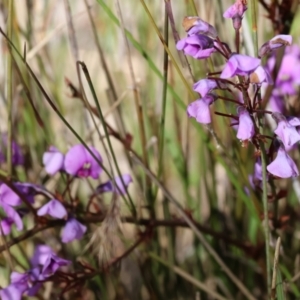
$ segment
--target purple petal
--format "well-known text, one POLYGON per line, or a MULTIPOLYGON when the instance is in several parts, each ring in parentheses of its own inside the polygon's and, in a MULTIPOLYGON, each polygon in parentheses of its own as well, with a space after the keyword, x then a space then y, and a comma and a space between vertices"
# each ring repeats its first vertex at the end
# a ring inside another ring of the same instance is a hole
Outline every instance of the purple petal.
POLYGON ((240 75, 245 76, 243 75, 248 75, 254 71, 260 64, 260 59, 252 57, 245 55, 237 54, 233 54, 229 59, 225 66, 225 67, 220 76, 220 78, 228 78, 232 77, 236 75, 240 75))
POLYGON ((12 219, 16 225, 18 231, 21 231, 23 228, 23 223, 21 218, 19 214, 10 206, 4 203, 2 203, 3 210, 4 210, 8 217, 12 219))
POLYGON ((126 194, 126 191, 128 186, 132 181, 132 177, 128 174, 123 174, 122 177, 124 184, 124 186, 120 177, 116 177, 115 180, 115 182, 118 188, 115 188, 115 187, 112 181, 110 180, 104 183, 99 185, 96 189, 97 194, 98 193, 111 192, 115 192, 122 195, 126 194))
POLYGON ((22 295, 27 289, 28 288, 27 283, 13 283, 1 290, 0 291, 0 295, 2 300, 20 300, 22 299, 22 295))
POLYGON ((247 110, 240 107, 239 112, 239 123, 237 135, 237 138, 243 141, 251 139, 255 133, 254 126, 253 122, 247 110))
POLYGON ((65 266, 70 264, 71 262, 68 260, 63 259, 59 257, 54 254, 52 254, 48 256, 46 261, 44 265, 41 273, 43 277, 48 277, 54 274, 61 266, 65 266))
MULTIPOLYGON (((64 166, 67 173, 81 177, 86 177, 90 176, 95 179, 98 178, 102 170, 98 163, 85 147, 80 144, 71 148, 67 153, 65 157, 64 166)), ((102 162, 102 159, 98 151, 93 147, 89 147, 93 154, 97 157, 100 162, 102 162)))
POLYGON ((2 231, 4 235, 6 235, 10 234, 11 230, 11 226, 14 224, 14 220, 11 218, 6 217, 1 220, 0 225, 2 229, 0 232, 0 235, 2 235, 2 231))
POLYGON ((65 208, 61 203, 61 202, 55 199, 52 199, 38 210, 37 213, 38 216, 43 216, 47 214, 54 218, 63 219, 67 214, 67 212, 65 208))
POLYGON ((75 239, 81 239, 87 229, 87 227, 78 222, 76 219, 72 218, 70 219, 69 219, 64 228, 62 231, 62 241, 63 243, 67 243, 72 241, 75 239))
POLYGON ((274 161, 270 163, 267 167, 268 172, 278 177, 283 178, 287 178, 299 176, 299 172, 297 167, 293 160, 291 158, 281 146, 278 151, 277 156, 274 161))
POLYGON ((45 152, 43 156, 43 164, 45 165, 45 169, 48 174, 53 175, 55 174, 63 168, 64 159, 64 155, 60 152, 54 147, 50 147, 49 151, 45 152))
POLYGON ((33 266, 44 265, 48 257, 55 253, 53 251, 50 246, 44 245, 40 245, 36 246, 34 253, 31 260, 31 263, 33 266))

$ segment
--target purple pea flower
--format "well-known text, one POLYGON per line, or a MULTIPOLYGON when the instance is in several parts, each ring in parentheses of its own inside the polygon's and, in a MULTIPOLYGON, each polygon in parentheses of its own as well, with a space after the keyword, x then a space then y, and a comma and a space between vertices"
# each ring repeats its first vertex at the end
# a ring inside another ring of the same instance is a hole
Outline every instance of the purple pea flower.
MULTIPOLYGON (((273 93, 272 96, 274 95, 282 97, 286 94, 289 95, 297 95, 300 82, 300 50, 298 46, 294 45, 289 47, 286 47, 282 62, 276 78, 276 85, 275 83, 276 88, 273 93)), ((272 72, 276 66, 276 58, 274 54, 269 59, 267 63, 268 69, 272 72)))
POLYGON ((261 66, 258 66, 256 70, 252 73, 250 75, 250 82, 254 84, 261 85, 262 83, 266 83, 272 85, 273 85, 273 81, 271 76, 268 70, 265 68, 261 66))
MULTIPOLYGON (((274 131, 283 143, 284 147, 288 152, 293 146, 293 145, 300 141, 300 135, 296 129, 296 127, 290 124, 290 123, 282 114, 278 113, 273 113, 272 116, 275 120, 277 123, 277 127, 274 131)), ((292 118, 291 123, 298 124, 298 123, 294 121, 296 120, 292 118)))
POLYGON ((48 174, 53 175, 55 174, 59 171, 63 169, 64 161, 64 156, 56 147, 52 146, 50 146, 48 151, 46 151, 43 155, 43 164, 45 165, 45 169, 48 174))
POLYGON ((274 37, 269 41, 263 44, 259 50, 259 56, 261 57, 271 52, 271 51, 284 46, 290 46, 292 43, 292 36, 290 35, 278 35, 274 37))
POLYGON ((242 141, 245 141, 250 139, 254 136, 255 132, 254 125, 249 113, 245 108, 241 107, 238 108, 239 123, 237 135, 237 138, 242 141))
POLYGON ((49 246, 45 245, 40 245, 36 247, 35 251, 31 260, 31 264, 35 267, 42 266, 42 270, 41 271, 38 275, 38 280, 43 280, 48 277, 52 275, 56 272, 59 267, 64 266, 65 266, 71 263, 70 261, 61 258, 57 256, 49 246))
POLYGON ((124 174, 123 176, 122 174, 122 179, 119 177, 115 177, 115 183, 111 180, 99 185, 96 189, 96 193, 113 192, 114 192, 121 195, 125 195, 129 184, 132 182, 132 177, 128 174, 124 174), (116 183, 117 187, 116 189, 115 185, 116 183))
POLYGON ((182 24, 186 32, 190 35, 198 34, 198 33, 211 36, 211 37, 215 38, 217 37, 217 33, 215 28, 213 26, 199 18, 200 17, 188 16, 190 17, 185 17, 182 24))
MULTIPOLYGON (((24 157, 21 150, 20 146, 14 141, 12 141, 12 164, 15 165, 23 165, 24 163, 24 157)), ((8 142, 7 138, 7 134, 2 134, 0 145, 0 163, 2 163, 6 161, 6 154, 8 142)))
POLYGON ((48 214, 49 215, 54 218, 62 219, 66 217, 67 213, 67 212, 65 208, 61 203, 61 202, 55 199, 52 199, 38 210, 37 213, 38 216, 43 216, 48 214))
POLYGON ((278 177, 283 178, 287 178, 299 176, 299 172, 297 167, 293 160, 291 158, 283 148, 284 147, 280 147, 278 150, 277 156, 274 161, 270 163, 267 167, 268 172, 278 177))
POLYGON ((87 229, 87 227, 83 225, 74 218, 70 218, 67 222, 63 230, 62 231, 62 241, 63 243, 67 243, 72 241, 75 239, 81 239, 87 229))
POLYGON ((2 300, 21 300, 22 298, 23 293, 27 290, 28 287, 26 282, 23 282, 19 283, 12 283, 8 286, 0 291, 0 296, 2 300))
MULTIPOLYGON (((74 176, 83 177, 87 177, 89 176, 95 179, 97 179, 102 170, 101 166, 98 163, 94 158, 84 146, 80 144, 74 146, 69 150, 65 156, 64 164, 64 168, 67 173, 74 176)), ((102 162, 102 159, 98 151, 93 147, 88 147, 91 151, 100 162, 102 162)))
POLYGON ((225 66, 225 67, 220 76, 220 78, 230 78, 236 75, 242 75, 240 76, 248 75, 257 69, 257 68, 260 64, 260 59, 240 54, 232 54, 225 66))
POLYGON ((43 266, 42 271, 41 273, 42 277, 46 277, 46 278, 54 274, 61 266, 65 266, 70 264, 71 262, 71 261, 63 259, 52 253, 47 258, 43 266))
POLYGON ((183 50, 185 54, 185 55, 189 55, 195 58, 196 59, 204 59, 210 57, 211 54, 217 50, 214 47, 214 41, 210 37, 200 34, 196 34, 189 36, 178 41, 175 47, 179 50, 183 50))
MULTIPOLYGON (((0 187, 0 204, 5 203, 11 206, 17 206, 22 204, 22 199, 7 185, 3 183, 2 183, 0 187)), ((36 185, 29 183, 25 183, 17 182, 13 184, 16 189, 29 201, 27 202, 33 203, 34 201, 34 196, 36 195, 37 191, 42 189, 44 189, 36 185)))
POLYGON ((24 284, 24 288, 26 283, 27 287, 24 291, 29 296, 34 296, 42 286, 42 283, 37 281, 43 280, 45 278, 41 278, 40 273, 40 268, 34 268, 24 273, 12 272, 10 277, 11 279, 11 283, 14 284, 24 284))
POLYGON ((23 228, 23 223, 21 217, 17 211, 16 211, 10 206, 5 203, 2 203, 1 205, 9 220, 10 223, 12 219, 16 226, 18 231, 21 231, 23 228))
POLYGON ((236 0, 236 2, 225 11, 223 15, 224 18, 231 18, 233 22, 233 26, 236 30, 240 29, 241 25, 241 23, 244 13, 247 9, 247 1, 245 0, 236 0))
POLYGON ((54 254, 53 250, 47 245, 40 245, 36 246, 34 253, 31 260, 31 264, 35 267, 39 265, 44 265, 49 255, 54 254))
POLYGON ((201 79, 193 85, 193 90, 199 93, 203 97, 204 97, 213 90, 218 88, 225 89, 227 85, 221 82, 216 82, 216 80, 210 79, 201 79))
POLYGON ((192 117, 195 118, 198 123, 207 124, 211 123, 211 118, 209 106, 217 99, 217 96, 216 96, 212 94, 207 94, 206 96, 201 99, 199 99, 189 104, 187 108, 187 113, 188 117, 192 117))

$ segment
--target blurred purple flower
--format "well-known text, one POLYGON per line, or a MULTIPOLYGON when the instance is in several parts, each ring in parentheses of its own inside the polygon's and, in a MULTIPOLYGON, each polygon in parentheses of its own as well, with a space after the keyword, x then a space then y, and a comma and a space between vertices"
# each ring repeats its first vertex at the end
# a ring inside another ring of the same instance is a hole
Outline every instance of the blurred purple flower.
POLYGON ((35 267, 39 265, 44 265, 46 261, 48 256, 54 253, 50 246, 46 245, 39 245, 37 246, 36 247, 34 253, 31 259, 31 265, 35 267))
POLYGON ((72 241, 75 239, 81 239, 87 229, 87 227, 83 225, 74 218, 70 218, 67 222, 65 226, 62 231, 62 237, 61 235, 62 241, 63 243, 67 243, 72 241))
POLYGON ((211 123, 211 118, 209 105, 210 106, 216 99, 218 97, 212 94, 207 94, 206 96, 201 99, 199 99, 189 104, 187 108, 187 113, 188 117, 192 117, 195 118, 198 123, 207 124, 211 123))
POLYGON ((185 30, 188 34, 188 35, 201 34, 212 36, 213 38, 217 37, 217 33, 215 28, 213 26, 199 18, 200 17, 188 16, 190 17, 185 17, 182 24, 185 30))
POLYGON ((52 275, 56 272, 59 267, 67 265, 71 263, 69 260, 66 260, 61 258, 57 256, 49 246, 45 245, 41 245, 37 246, 33 255, 31 261, 32 266, 35 267, 42 266, 42 271, 38 274, 39 280, 42 280, 52 275))
MULTIPOLYGON (((15 165, 23 165, 24 163, 24 157, 21 150, 20 146, 14 141, 12 141, 12 164, 15 165)), ((8 142, 7 138, 7 134, 2 134, 0 144, 0 163, 6 162, 6 155, 8 142)))
MULTIPOLYGON (((7 185, 3 183, 0 185, 0 205, 2 204, 1 203, 5 203, 11 206, 17 206, 22 204, 22 199, 7 185)), ((36 195, 37 191, 42 189, 44 189, 36 185, 30 183, 26 183, 16 182, 12 184, 14 185, 14 187, 29 201, 27 202, 33 203, 34 201, 34 196, 36 195)))
MULTIPOLYGON (((295 45, 288 47, 286 47, 282 62, 276 78, 275 87, 273 91, 272 97, 282 97, 283 100, 283 95, 297 95, 300 83, 300 48, 295 45)), ((267 63, 267 68, 271 74, 276 66, 276 56, 272 55, 269 59, 267 63)))
POLYGON ((11 226, 14 224, 14 220, 13 219, 9 217, 6 217, 1 220, 0 225, 2 229, 0 231, 0 235, 2 235, 2 231, 4 235, 6 235, 10 234, 11 230, 11 226))
POLYGON ((27 288, 23 291, 29 296, 34 296, 38 291, 41 287, 42 283, 38 281, 43 280, 45 279, 39 275, 41 271, 40 268, 34 268, 24 273, 12 272, 10 277, 11 279, 11 283, 16 284, 22 284, 27 285, 27 288))
POLYGON ((238 110, 239 122, 237 136, 238 139, 243 141, 251 139, 254 136, 255 132, 254 125, 252 120, 250 116, 248 111, 244 108, 243 107, 239 107, 238 110))
POLYGON ((233 21, 233 25, 235 29, 239 29, 241 27, 241 23, 244 13, 247 9, 247 1, 245 0, 236 0, 236 2, 232 5, 224 12, 223 17, 226 18, 231 18, 233 21))
POLYGON ((266 55, 272 51, 283 46, 291 46, 292 42, 292 36, 290 35, 277 35, 267 42, 263 44, 259 50, 259 56, 261 57, 266 55))
POLYGON ((228 61, 227 62, 220 76, 220 78, 230 78, 237 75, 242 75, 240 76, 248 75, 257 69, 257 68, 260 64, 260 59, 240 54, 232 54, 228 61))
POLYGON ((276 90, 273 90, 273 92, 270 98, 269 103, 270 107, 273 112, 283 113, 285 112, 285 108, 284 97, 280 95, 279 94, 276 90))
POLYGON ((250 82, 254 84, 261 85, 262 83, 266 83, 270 85, 273 85, 273 80, 268 70, 265 68, 261 66, 258 66, 256 70, 252 73, 250 75, 250 82))
POLYGON ((293 160, 291 158, 283 148, 284 147, 279 147, 277 155, 274 161, 270 163, 267 167, 268 172, 278 177, 283 178, 287 178, 299 176, 299 172, 297 167, 293 160))
POLYGON ((56 200, 57 199, 52 199, 38 210, 37 213, 38 216, 43 216, 48 214, 49 215, 54 218, 62 219, 67 216, 67 212, 65 208, 60 201, 56 200))
POLYGON ((52 146, 50 146, 48 151, 46 151, 43 155, 43 163, 45 167, 46 172, 51 175, 53 175, 63 169, 64 163, 64 156, 56 147, 52 146))
POLYGON ((115 184, 116 184, 118 188, 116 188, 113 181, 111 180, 99 185, 96 189, 96 193, 113 192, 114 192, 121 195, 125 195, 129 184, 132 182, 132 177, 128 174, 124 174, 123 176, 122 174, 122 179, 119 177, 115 177, 115 184))
POLYGON ((210 57, 211 54, 217 50, 214 47, 214 41, 210 37, 200 34, 196 34, 189 36, 178 41, 175 47, 179 50, 183 50, 185 54, 185 55, 189 55, 195 58, 196 59, 204 59, 210 57))
POLYGON ((63 259, 52 253, 47 258, 43 266, 42 271, 41 273, 42 277, 48 277, 54 274, 60 267, 68 265, 72 262, 71 261, 63 259))
POLYGON ((26 282, 23 282, 19 283, 12 283, 4 289, 0 290, 0 294, 1 300, 21 300, 22 298, 23 293, 28 289, 28 286, 26 282))
MULTIPOLYGON (((80 177, 91 177, 97 180, 102 170, 101 166, 98 163, 94 158, 84 146, 80 144, 74 146, 69 150, 65 156, 64 164, 64 168, 66 172, 72 175, 80 177)), ((98 151, 93 147, 88 147, 91 151, 100 162, 102 162, 102 159, 98 151)))
POLYGON ((217 82, 216 80, 210 79, 201 79, 193 85, 193 90, 199 93, 203 97, 204 97, 213 90, 218 88, 223 89, 225 89, 227 85, 221 82, 217 82))
MULTIPOLYGON (((296 129, 296 127, 290 124, 290 122, 280 113, 273 113, 272 116, 277 123, 277 127, 274 131, 274 132, 280 139, 282 141, 286 151, 289 151, 293 146, 295 144, 300 141, 300 135, 296 129)), ((291 122, 293 123, 293 118, 291 122)))
POLYGON ((19 232, 20 231, 23 229, 23 223, 21 218, 18 212, 16 211, 10 206, 5 203, 2 203, 1 205, 8 218, 8 219, 13 220, 19 232))

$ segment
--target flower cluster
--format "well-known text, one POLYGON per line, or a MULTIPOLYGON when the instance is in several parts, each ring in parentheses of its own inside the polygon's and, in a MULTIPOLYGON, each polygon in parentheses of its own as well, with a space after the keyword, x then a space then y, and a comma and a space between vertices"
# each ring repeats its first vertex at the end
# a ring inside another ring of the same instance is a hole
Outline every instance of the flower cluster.
MULTIPOLYGON (((6 216, 1 219, 0 226, 0 234, 9 235, 14 224, 19 232, 24 229, 23 218, 31 212, 35 213, 35 221, 44 223, 47 222, 49 217, 53 219, 63 220, 64 226, 61 232, 61 242, 66 243, 81 239, 87 230, 86 226, 80 223, 77 219, 74 207, 64 201, 63 196, 58 197, 54 195, 43 186, 21 182, 2 182, 0 185, 0 206, 6 216), (35 209, 38 204, 35 198, 37 195, 41 195, 49 199, 45 204, 35 209)), ((0 291, 1 299, 20 299, 25 292, 28 296, 35 295, 42 283, 55 273, 60 267, 70 264, 70 262, 60 258, 46 245, 41 245, 36 248, 31 261, 32 268, 23 274, 12 272, 11 277, 11 284, 0 291)), ((102 170, 102 159, 100 153, 93 147, 85 148, 82 144, 74 145, 66 154, 61 153, 58 149, 52 146, 43 154, 43 161, 46 171, 49 175, 53 175, 59 172, 68 174, 74 178, 83 178, 90 177, 94 179, 98 178, 102 170)), ((117 195, 122 195, 126 194, 128 185, 133 181, 129 173, 100 184, 96 188, 94 194, 101 194, 107 192, 111 192, 117 195)))
POLYGON ((10 277, 11 283, 5 288, 0 291, 0 295, 2 300, 17 300, 22 298, 22 295, 33 296, 38 292, 42 285, 42 282, 46 280, 50 277, 54 275, 59 268, 65 266, 69 265, 71 261, 63 259, 57 256, 49 246, 45 245, 40 245, 36 247, 35 251, 31 260, 31 269, 24 273, 12 272, 10 277))
MULTIPOLYGON (((237 137, 245 147, 251 142, 254 146, 257 157, 261 152, 260 143, 266 143, 266 138, 272 141, 267 152, 269 162, 267 166, 268 178, 272 177, 287 178, 299 175, 298 168, 288 153, 300 140, 300 119, 284 115, 282 111, 266 111, 261 109, 261 87, 265 84, 274 85, 271 74, 275 64, 275 58, 273 54, 278 48, 288 46, 283 61, 283 65, 275 81, 274 94, 279 97, 278 89, 292 95, 296 92, 294 85, 300 77, 299 68, 290 67, 299 65, 300 51, 291 46, 292 37, 288 35, 278 35, 262 45, 257 57, 240 54, 238 42, 243 16, 247 8, 247 1, 237 0, 234 4, 226 10, 223 16, 232 19, 236 37, 236 52, 232 51, 226 43, 220 40, 214 27, 197 17, 185 17, 183 24, 188 36, 177 42, 177 49, 196 59, 203 59, 219 53, 226 59, 226 63, 220 72, 209 74, 207 78, 200 80, 193 85, 194 91, 200 94, 200 98, 188 105, 186 114, 202 124, 210 124, 212 120, 210 107, 219 99, 236 104, 236 115, 215 112, 216 114, 232 119, 231 125, 237 129, 237 137), (264 114, 270 114, 278 124, 273 136, 262 136, 259 130, 259 119, 264 114), (262 66, 261 57, 271 55, 266 66, 262 66), (224 97, 226 90, 233 97, 224 97), (289 76, 285 75, 289 69, 289 76), (217 94, 217 90, 224 92, 217 94), (278 153, 274 160, 274 153, 278 153), (235 98, 238 92, 239 99, 235 98)), ((257 159, 253 179, 261 181, 261 160, 257 159)))

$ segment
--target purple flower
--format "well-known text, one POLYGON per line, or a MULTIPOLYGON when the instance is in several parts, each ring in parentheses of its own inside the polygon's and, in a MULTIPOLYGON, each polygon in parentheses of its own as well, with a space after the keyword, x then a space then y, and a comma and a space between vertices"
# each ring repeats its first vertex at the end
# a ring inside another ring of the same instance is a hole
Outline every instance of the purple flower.
POLYGON ((62 241, 63 243, 67 243, 72 241, 75 239, 81 239, 87 229, 87 227, 83 225, 74 218, 72 218, 68 220, 63 230, 62 231, 62 241))
POLYGON ((54 218, 62 219, 67 216, 67 212, 65 208, 61 203, 61 202, 55 199, 52 199, 38 210, 37 213, 38 216, 43 216, 48 214, 49 215, 54 218))
MULTIPOLYGON (((285 95, 297 95, 300 82, 300 50, 298 46, 294 45, 295 46, 286 47, 285 51, 280 68, 277 75, 275 85, 276 88, 273 93, 272 96, 275 94, 278 97, 285 95)), ((267 67, 271 73, 276 66, 276 58, 273 54, 269 59, 267 63, 267 67)))
MULTIPOLYGON (((101 166, 98 163, 94 158, 84 146, 80 144, 74 146, 69 150, 65 156, 64 167, 65 171, 70 174, 75 176, 82 177, 87 177, 89 176, 95 179, 97 179, 102 170, 101 166)), ((88 147, 99 161, 102 162, 102 159, 98 151, 93 147, 88 147)))
POLYGON ((33 265, 34 269, 31 270, 39 270, 35 267, 42 266, 42 270, 39 272, 32 272, 32 276, 37 277, 37 275, 39 280, 43 280, 48 277, 52 275, 56 272, 59 267, 67 265, 71 263, 70 261, 61 258, 56 255, 49 246, 45 245, 40 245, 36 247, 35 251, 31 260, 31 264, 33 265))
POLYGON ((238 139, 243 141, 251 139, 254 136, 255 132, 254 125, 249 113, 245 108, 241 107, 238 108, 239 124, 238 128, 237 137, 238 139))
POLYGON ((203 124, 207 124, 211 123, 211 118, 209 106, 216 100, 216 96, 212 94, 207 94, 206 96, 201 99, 199 99, 189 104, 187 108, 187 113, 188 117, 192 117, 196 119, 196 121, 203 124))
POLYGON ((48 151, 43 154, 43 164, 45 165, 45 169, 48 174, 53 175, 57 173, 59 171, 63 169, 64 160, 64 156, 56 147, 52 146, 50 146, 48 151))
POLYGON ((28 296, 33 296, 37 293, 40 288, 42 284, 41 282, 36 282, 41 279, 39 278, 40 270, 39 268, 36 268, 29 271, 25 273, 12 272, 10 277, 11 279, 11 283, 14 284, 23 284, 24 286, 24 293, 25 291, 28 296), (26 285, 26 290, 25 287, 25 283, 26 285))
POLYGON ((250 82, 254 84, 261 85, 262 83, 266 83, 272 85, 273 83, 272 77, 271 76, 268 70, 261 66, 258 66, 258 67, 254 72, 250 74, 250 82))
POLYGON ((179 50, 183 50, 185 54, 185 55, 189 55, 195 58, 196 59, 202 59, 210 57, 211 54, 217 50, 214 47, 214 41, 210 37, 200 34, 196 34, 189 36, 178 41, 175 47, 179 50))
POLYGON ((132 177, 128 174, 124 174, 123 176, 122 174, 122 179, 119 177, 115 177, 115 183, 111 180, 99 185, 96 189, 96 192, 99 193, 110 192, 114 192, 121 195, 125 195, 129 184, 132 182, 132 177), (117 187, 116 189, 115 185, 116 183, 117 187))
POLYGON ((213 90, 219 88, 224 89, 226 88, 226 84, 219 82, 221 83, 217 83, 216 80, 210 79, 201 79, 193 85, 193 90, 199 93, 203 97, 204 97, 213 90))
MULTIPOLYGON (((277 127, 274 131, 283 143, 284 146, 287 151, 291 149, 293 145, 300 141, 300 135, 297 131, 295 126, 291 125, 290 123, 282 114, 278 113, 273 113, 272 116, 275 120, 277 123, 277 127)), ((296 123, 295 122, 292 118, 292 122, 296 123)))
MULTIPOLYGON (((15 165, 23 165, 24 163, 24 157, 21 150, 20 146, 14 141, 12 141, 12 164, 15 165)), ((7 134, 2 134, 0 145, 0 163, 2 163, 6 161, 6 157, 7 147, 8 143, 7 134)))
POLYGON ((200 17, 185 17, 182 24, 185 30, 186 32, 187 30, 188 35, 198 34, 198 33, 211 36, 214 38, 217 37, 217 33, 215 28, 213 26, 199 18, 200 17))
POLYGON ((27 290, 28 287, 26 282, 21 282, 23 283, 12 283, 4 289, 0 290, 0 296, 2 300, 21 300, 22 298, 23 293, 27 290))
POLYGON ((33 255, 31 261, 32 266, 44 265, 49 255, 54 254, 53 250, 47 245, 38 245, 36 247, 33 255))
POLYGON ((224 18, 231 18, 233 21, 233 25, 235 29, 239 29, 241 27, 241 23, 244 13, 247 9, 247 1, 245 0, 236 0, 236 2, 225 11, 223 15, 224 18))
POLYGON ((70 264, 71 262, 71 261, 63 259, 59 257, 52 253, 47 258, 43 266, 41 274, 44 277, 48 277, 54 274, 61 266, 65 266, 70 264))
POLYGON ((259 56, 261 57, 268 54, 269 53, 273 50, 279 48, 283 46, 290 46, 292 43, 292 36, 290 35, 278 35, 274 37, 269 41, 263 44, 259 50, 259 56))
POLYGON ((220 76, 220 78, 230 78, 236 75, 242 75, 240 76, 248 75, 254 71, 260 64, 260 59, 244 55, 238 54, 232 54, 225 66, 225 67, 220 76))
MULTIPOLYGON (((22 204, 22 199, 7 185, 3 183, 2 183, 0 187, 0 204, 5 203, 11 206, 17 206, 22 204)), ((39 187, 33 184, 16 182, 17 183, 13 183, 13 184, 18 191, 31 203, 35 202, 34 201, 34 197, 38 189, 40 189, 39 187)))
POLYGON ((23 223, 21 218, 18 212, 16 211, 10 206, 5 203, 2 203, 1 205, 7 216, 10 221, 13 220, 19 232, 20 231, 23 229, 23 223))
POLYGON ((274 161, 270 163, 267 167, 268 172, 278 177, 283 178, 287 178, 299 176, 299 172, 297 167, 293 160, 291 158, 287 153, 281 146, 278 151, 277 156, 274 161))

